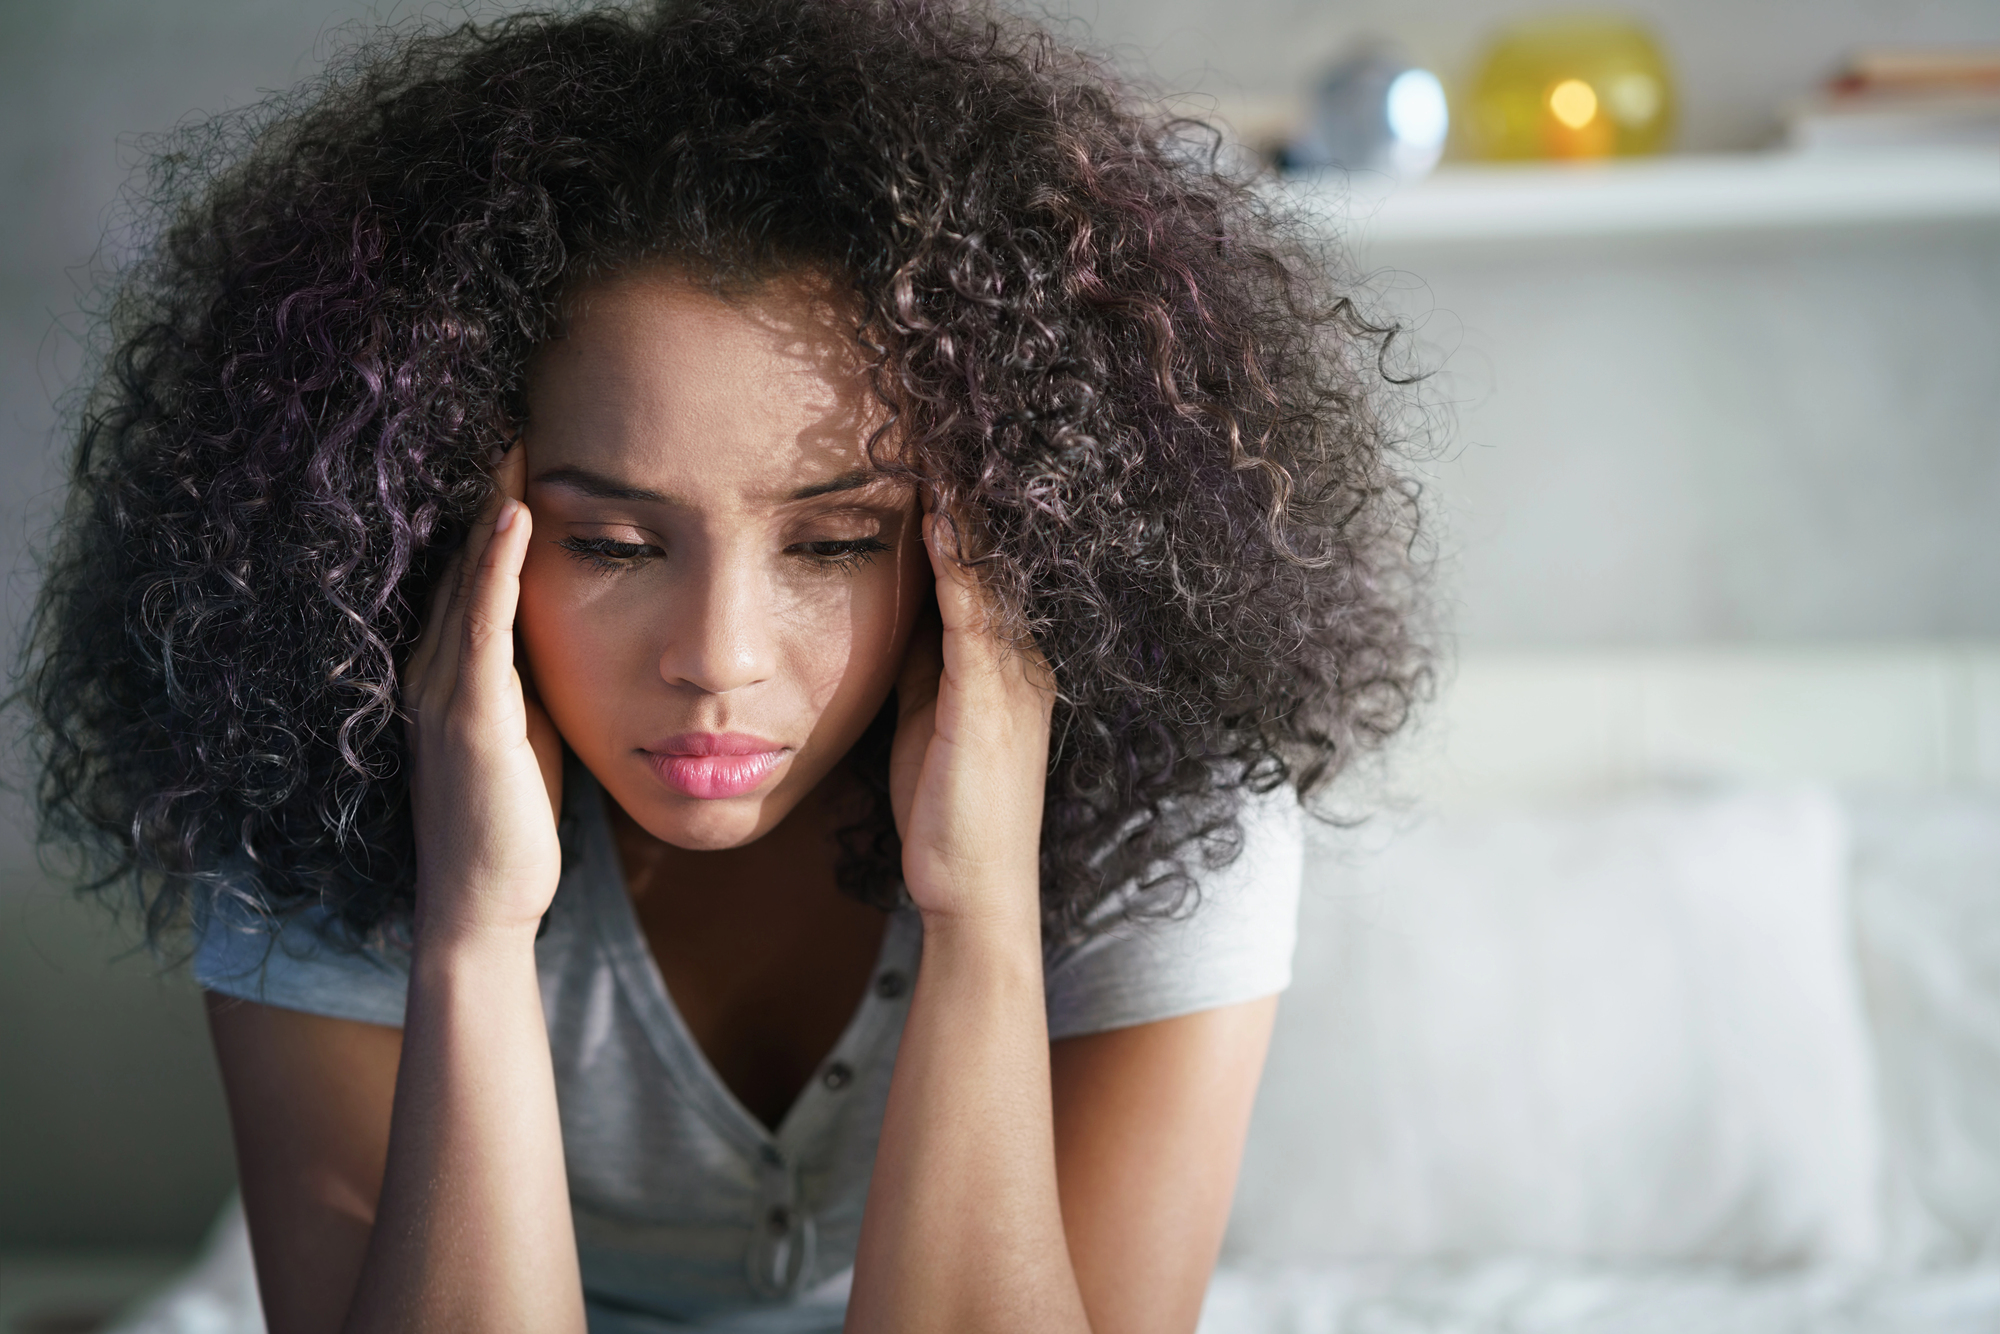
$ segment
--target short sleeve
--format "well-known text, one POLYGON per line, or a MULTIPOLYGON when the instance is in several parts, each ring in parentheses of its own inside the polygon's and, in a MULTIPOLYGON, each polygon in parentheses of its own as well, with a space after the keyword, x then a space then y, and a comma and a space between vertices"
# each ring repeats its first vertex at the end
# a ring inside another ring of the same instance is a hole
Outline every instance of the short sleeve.
POLYGON ((1050 1038, 1058 1039, 1151 1022, 1276 994, 1290 985, 1303 858, 1303 816, 1289 788, 1247 798, 1241 815, 1242 853, 1227 867, 1198 876, 1199 904, 1186 918, 1124 923, 1055 954, 1048 962, 1045 978, 1050 1038))
POLYGON ((287 1009, 401 1028, 408 985, 408 953, 387 945, 348 947, 322 938, 319 929, 329 923, 331 914, 318 907, 291 914, 279 925, 259 916, 233 897, 222 895, 203 900, 194 912, 195 946, 191 967, 195 982, 207 991, 287 1009))

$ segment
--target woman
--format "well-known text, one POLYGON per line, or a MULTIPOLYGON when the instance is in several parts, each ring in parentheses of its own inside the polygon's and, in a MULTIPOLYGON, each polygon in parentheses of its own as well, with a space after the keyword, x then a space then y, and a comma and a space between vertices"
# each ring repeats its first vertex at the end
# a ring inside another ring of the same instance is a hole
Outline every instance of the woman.
POLYGON ((1221 1237, 1276 995, 1288 980, 1301 799, 1399 726, 1424 677, 1407 630, 1411 514, 1379 413, 1379 339, 1242 185, 1088 62, 1028 28, 897 0, 748 0, 517 19, 378 49, 240 134, 163 160, 164 236, 124 285, 31 648, 48 829, 102 855, 97 884, 135 886, 158 933, 190 914, 271 1329, 1189 1330, 1221 1237))

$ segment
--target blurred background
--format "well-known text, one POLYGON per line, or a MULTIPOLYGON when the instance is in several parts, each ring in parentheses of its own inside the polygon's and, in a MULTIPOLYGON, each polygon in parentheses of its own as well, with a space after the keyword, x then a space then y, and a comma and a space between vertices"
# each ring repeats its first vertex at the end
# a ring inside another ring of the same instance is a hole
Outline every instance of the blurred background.
MULTIPOLYGON (((1786 663, 1954 652, 2000 638, 2000 123, 1996 110, 1997 0, 1635 0, 1555 22, 1518 0, 1077 0, 1048 10, 1063 26, 1289 171, 1285 191, 1347 243, 1372 300, 1410 325, 1416 364, 1428 367, 1419 455, 1433 505, 1446 630, 1468 662, 1632 662, 1662 651, 1750 655, 1784 694, 1786 663)), ((55 406, 82 366, 77 308, 144 136, 295 83, 368 22, 463 9, 317 0, 0 0, 0 549, 8 662, 35 588, 34 562, 67 451, 55 406)), ((135 1288, 191 1251, 232 1186, 227 1131, 196 995, 38 870, 13 757, 0 803, 0 1257, 0 1316, 29 1299, 24 1255, 46 1276, 78 1256, 135 1288)), ((1950 677, 1911 763, 1929 781, 1991 781, 2000 766, 2000 732, 1980 741, 1978 672, 1950 677)), ((90 1328, 87 1299, 68 1326, 90 1328)))

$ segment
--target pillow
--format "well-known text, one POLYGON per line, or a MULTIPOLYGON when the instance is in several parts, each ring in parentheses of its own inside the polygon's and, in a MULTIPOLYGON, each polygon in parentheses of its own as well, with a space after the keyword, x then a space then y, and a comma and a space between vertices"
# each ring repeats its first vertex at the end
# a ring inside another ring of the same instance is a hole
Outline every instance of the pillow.
POLYGON ((1917 1264, 1957 1264, 2000 1261, 2000 798, 1992 794, 1861 796, 1850 805, 1854 816, 1854 900, 1862 975, 1881 1073, 1890 1182, 1889 1243, 1895 1261, 1917 1264))
POLYGON ((1323 829, 1311 834, 1294 983, 1282 1006, 1251 1133, 1228 1244, 1231 1259, 1275 1263, 1523 1252, 1565 1257, 1770 1263, 1872 1259, 1879 1249, 1880 1142, 1873 1075, 1844 905, 1845 832, 1836 803, 1816 793, 1655 796, 1567 812, 1467 815, 1414 828, 1364 864, 1343 856, 1323 829))

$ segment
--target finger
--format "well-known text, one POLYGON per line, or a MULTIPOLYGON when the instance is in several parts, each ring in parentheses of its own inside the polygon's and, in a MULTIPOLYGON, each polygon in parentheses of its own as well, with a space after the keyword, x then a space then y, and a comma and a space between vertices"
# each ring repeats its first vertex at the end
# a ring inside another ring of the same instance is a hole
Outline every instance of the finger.
POLYGON ((935 512, 924 515, 924 535, 935 578, 936 601, 943 629, 943 667, 948 672, 970 668, 989 669, 997 664, 1004 651, 997 638, 998 615, 972 570, 963 565, 947 548, 947 532, 953 527, 935 512))
POLYGON ((509 445, 495 469, 495 479, 501 494, 517 501, 524 501, 527 470, 526 452, 517 436, 509 445))
POLYGON ((1004 633, 1005 620, 995 598, 970 569, 954 559, 945 548, 945 524, 934 514, 925 515, 925 539, 936 577, 936 595, 943 628, 943 660, 945 673, 961 681, 967 672, 982 672, 1025 683, 1042 692, 1053 688, 1053 678, 1042 655, 1033 643, 1021 646, 1004 633))
POLYGON ((420 684, 428 675, 443 683, 457 678, 459 653, 463 638, 463 615, 482 561, 490 545, 502 505, 511 498, 518 502, 525 486, 525 450, 512 443, 495 468, 496 490, 489 497, 439 582, 432 609, 432 625, 427 628, 428 650, 423 652, 422 672, 412 671, 411 680, 420 684))
POLYGON ((476 567, 474 579, 463 608, 458 685, 468 693, 471 708, 491 721, 520 712, 524 707, 514 663, 513 628, 519 593, 519 574, 533 523, 526 506, 510 497, 501 498, 492 535, 476 567))
POLYGON ((449 604, 449 591, 456 585, 459 565, 463 558, 463 548, 451 555, 440 578, 432 588, 424 626, 404 667, 403 684, 406 695, 414 693, 426 679, 442 635, 449 604))
POLYGON ((480 559, 490 545, 498 520, 510 498, 502 482, 501 475, 508 466, 508 461, 523 455, 519 447, 513 447, 504 456, 496 469, 495 488, 483 504, 479 515, 466 535, 464 550, 468 553, 479 553, 459 563, 459 578, 452 586, 453 611, 469 596, 478 576, 480 559))

